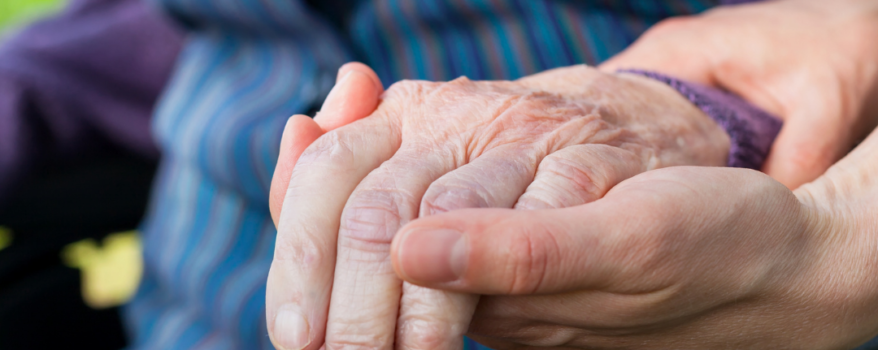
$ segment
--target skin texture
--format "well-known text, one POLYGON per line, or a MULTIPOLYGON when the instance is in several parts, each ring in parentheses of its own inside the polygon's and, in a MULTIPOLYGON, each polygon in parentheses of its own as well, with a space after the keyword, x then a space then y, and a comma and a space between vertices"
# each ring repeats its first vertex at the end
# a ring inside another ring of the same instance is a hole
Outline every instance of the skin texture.
MULTIPOLYGON (((393 240, 392 259, 395 272, 413 284, 405 284, 398 318, 385 297, 400 292, 386 275, 354 285, 376 284, 380 288, 368 290, 346 284, 347 295, 333 292, 333 308, 354 316, 344 322, 328 321, 341 332, 326 335, 327 347, 389 348, 394 340, 400 348, 449 348, 468 322, 474 300, 461 294, 446 294, 413 287, 418 284, 454 292, 488 293, 472 315, 471 336, 495 348, 764 348, 768 349, 849 348, 878 333, 869 310, 875 310, 875 277, 873 209, 876 142, 872 137, 820 179, 792 192, 765 176, 744 170, 677 168, 645 173, 622 183, 597 202, 572 208, 518 212, 492 209, 441 211, 497 203, 479 180, 504 168, 503 162, 483 162, 483 172, 457 170, 466 184, 450 205, 436 201, 393 240), (391 323, 398 322, 395 340, 391 323)), ((601 67, 605 72, 623 68, 649 69, 733 91, 787 121, 765 170, 791 189, 815 178, 874 127, 876 67, 874 1, 779 1, 714 10, 702 16, 669 20, 653 28, 628 50, 601 67)), ((287 225, 281 220, 280 246, 269 284, 268 323, 275 344, 299 341, 315 348, 322 345, 333 269, 324 267, 336 261, 334 231, 339 222, 287 225), (275 322, 278 309, 307 314, 308 322, 275 322), (290 336, 304 324, 307 337, 290 336)), ((515 205, 522 208, 558 208, 587 203, 606 194, 606 189, 644 165, 642 152, 584 148, 576 144, 546 156, 559 158, 560 170, 543 172, 545 180, 531 183, 515 205), (525 201, 533 186, 547 193, 525 201), (617 164, 597 171, 590 164, 617 164)), ((301 150, 330 128, 315 128, 307 118, 294 119, 304 127, 287 128, 303 135, 287 136, 272 191, 272 214, 277 219, 289 178, 301 150)), ((387 273, 384 236, 352 259, 373 264, 361 273, 387 273)), ((319 117, 351 122, 372 113, 365 108, 335 110, 319 117)), ((326 112, 348 99, 378 105, 379 88, 327 103, 326 112)), ((388 200, 373 207, 390 214, 400 226, 413 216, 401 217, 398 202, 388 200)), ((455 166, 484 158, 467 145, 455 166)), ((518 184, 502 174, 490 176, 513 193, 518 184)), ((321 209, 300 208, 290 215, 328 215, 321 209)), ((312 197, 320 196, 327 186, 316 185, 312 197)), ((334 213, 338 213, 343 194, 335 197, 334 213)), ((357 184, 363 173, 345 180, 357 184)), ((372 158, 365 168, 384 162, 372 158)))
MULTIPOLYGON (((462 78, 446 83, 406 81, 391 85, 370 117, 360 120, 367 108, 333 110, 330 101, 351 82, 339 82, 317 119, 358 120, 334 130, 302 126, 302 135, 284 135, 282 159, 295 159, 279 168, 272 191, 285 187, 277 177, 290 173, 281 216, 275 192, 271 206, 279 228, 274 260, 268 281, 267 304, 268 327, 274 344, 281 348, 414 348, 447 349, 458 348, 478 299, 472 295, 435 291, 403 283, 396 274, 390 260, 390 244, 398 229, 413 219, 457 209, 493 207, 527 209, 568 207, 595 201, 620 181, 650 169, 679 165, 724 165, 728 152, 728 138, 718 126, 671 88, 643 77, 606 74, 582 65, 542 73, 512 82, 474 82, 462 78), (320 136, 297 157, 297 152, 315 135, 320 136)), ((434 268, 433 275, 448 276, 448 271, 434 268)), ((294 117, 290 123, 309 123, 304 118, 294 117)), ((441 240, 429 243, 438 247, 449 242, 441 240)))
POLYGON ((271 183, 269 203, 273 221, 277 224, 284 196, 289 183, 290 176, 298 158, 305 149, 318 138, 327 132, 367 116, 376 108, 379 101, 379 97, 384 91, 380 80, 371 68, 361 63, 353 62, 341 67, 338 72, 337 81, 338 88, 333 89, 328 96, 320 113, 313 119, 304 115, 294 115, 288 121, 285 127, 280 147, 279 158, 271 183))
POLYGON ((831 165, 843 156, 878 123, 878 39, 878 0, 785 0, 718 8, 697 16, 672 18, 654 26, 625 51, 601 65, 601 70, 610 71, 626 68, 637 68, 661 72, 679 78, 729 90, 786 121, 763 169, 767 173, 790 188, 795 188, 818 177, 831 165))
POLYGON ((850 349, 878 334, 878 279, 876 200, 878 183, 878 133, 874 133, 862 145, 817 180, 793 192, 762 173, 740 169, 679 167, 644 173, 618 184, 602 199, 578 207, 523 212, 500 209, 466 209, 415 220, 404 227, 393 243, 392 256, 395 269, 410 283, 457 292, 484 293, 470 325, 470 336, 495 349, 547 348, 564 349, 850 349), (460 241, 454 249, 423 254, 425 242, 455 234, 460 241), (453 276, 437 276, 432 272, 436 266, 456 265, 453 276))

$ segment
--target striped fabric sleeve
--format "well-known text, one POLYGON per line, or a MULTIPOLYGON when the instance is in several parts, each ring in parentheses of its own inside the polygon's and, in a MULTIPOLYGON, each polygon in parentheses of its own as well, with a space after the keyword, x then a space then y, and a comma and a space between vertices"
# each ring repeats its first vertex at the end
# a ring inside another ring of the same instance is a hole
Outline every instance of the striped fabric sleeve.
POLYGON ((674 78, 669 76, 654 72, 639 70, 621 70, 620 73, 631 73, 651 78, 667 84, 676 90, 715 121, 726 131, 730 138, 730 152, 727 165, 733 167, 760 169, 767 157, 771 147, 780 130, 782 123, 780 119, 730 93, 702 85, 674 78))

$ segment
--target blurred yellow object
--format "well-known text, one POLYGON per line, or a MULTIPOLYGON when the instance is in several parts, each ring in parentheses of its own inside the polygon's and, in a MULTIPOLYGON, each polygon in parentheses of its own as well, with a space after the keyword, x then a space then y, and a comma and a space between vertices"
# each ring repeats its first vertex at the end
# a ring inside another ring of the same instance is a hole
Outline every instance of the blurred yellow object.
POLYGON ((11 231, 6 228, 2 227, 0 227, 0 250, 1 250, 7 247, 12 244, 11 243, 13 238, 11 231))
POLYGON ((105 308, 120 305, 128 301, 134 294, 138 286, 142 273, 143 266, 141 241, 136 231, 112 234, 105 238, 101 248, 92 238, 68 245, 62 252, 62 257, 66 265, 76 268, 82 270, 82 292, 86 304, 94 308, 105 308))

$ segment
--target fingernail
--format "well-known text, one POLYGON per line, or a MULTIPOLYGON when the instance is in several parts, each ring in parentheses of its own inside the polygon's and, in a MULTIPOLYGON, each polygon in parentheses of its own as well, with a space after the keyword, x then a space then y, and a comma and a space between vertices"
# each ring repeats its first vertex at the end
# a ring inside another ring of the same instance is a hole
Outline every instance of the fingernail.
POLYGON ((293 304, 285 304, 279 309, 275 319, 274 330, 273 334, 278 346, 285 350, 299 350, 303 349, 311 343, 309 322, 302 313, 297 305, 293 304))
MULTIPOLYGON (((292 124, 292 122, 295 116, 291 116, 287 120, 283 129, 282 134, 280 145, 286 145, 286 142, 290 141, 286 138, 290 137, 288 135, 289 131, 290 133, 290 128, 292 124)), ((282 153, 285 147, 281 147, 280 149, 282 153)))
POLYGON ((334 87, 332 88, 324 102, 323 106, 329 105, 340 102, 335 100, 341 95, 343 95, 342 90, 344 90, 346 84, 351 80, 352 76, 355 71, 348 71, 341 79, 340 78, 334 87))
POLYGON ((414 281, 440 283, 454 281, 461 277, 467 264, 467 246, 465 237, 461 232, 445 229, 433 230, 409 231, 402 239, 399 252, 400 271, 408 278, 414 281))

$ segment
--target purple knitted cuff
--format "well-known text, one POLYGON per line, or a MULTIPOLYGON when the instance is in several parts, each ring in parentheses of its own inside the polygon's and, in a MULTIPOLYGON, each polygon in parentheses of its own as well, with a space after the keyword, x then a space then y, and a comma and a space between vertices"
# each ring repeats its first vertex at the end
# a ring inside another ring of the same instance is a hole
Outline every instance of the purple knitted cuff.
POLYGON ((632 73, 658 80, 672 87, 724 128, 730 138, 730 152, 727 166, 754 169, 760 169, 768 154, 773 143, 779 132, 782 125, 781 120, 730 93, 698 84, 681 80, 658 73, 640 70, 621 70, 620 73, 632 73))

